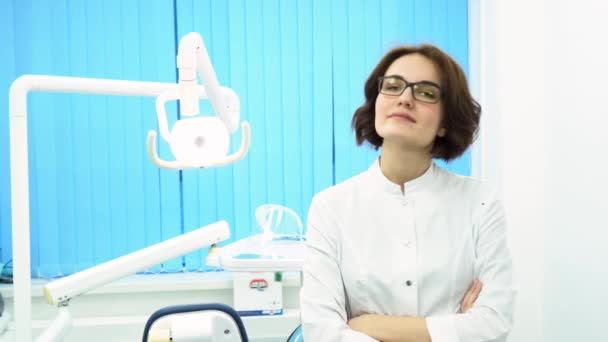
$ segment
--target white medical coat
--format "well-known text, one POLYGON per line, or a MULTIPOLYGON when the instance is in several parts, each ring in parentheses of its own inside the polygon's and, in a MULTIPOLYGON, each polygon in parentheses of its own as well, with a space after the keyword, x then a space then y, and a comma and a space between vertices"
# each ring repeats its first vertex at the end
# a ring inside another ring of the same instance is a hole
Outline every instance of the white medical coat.
POLYGON ((305 341, 376 341, 370 337, 349 329, 347 323, 348 319, 367 313, 425 318, 432 342, 462 342, 505 341, 512 324, 515 296, 512 261, 508 248, 505 217, 502 206, 494 192, 488 190, 482 182, 446 171, 433 164, 423 175, 405 184, 403 194, 400 187, 384 177, 377 160, 368 170, 315 196, 310 207, 307 224, 307 239, 308 251, 303 273, 304 277, 300 295, 302 324, 305 341), (483 282, 483 289, 473 307, 466 313, 459 313, 460 304, 469 287, 476 278, 483 282))

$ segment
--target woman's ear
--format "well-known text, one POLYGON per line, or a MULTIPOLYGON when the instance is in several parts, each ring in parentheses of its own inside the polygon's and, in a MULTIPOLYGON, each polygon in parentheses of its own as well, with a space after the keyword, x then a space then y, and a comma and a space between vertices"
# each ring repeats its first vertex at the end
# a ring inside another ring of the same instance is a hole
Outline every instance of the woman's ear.
POLYGON ((442 127, 441 129, 440 127, 437 133, 437 136, 442 137, 444 137, 446 133, 446 129, 442 127))

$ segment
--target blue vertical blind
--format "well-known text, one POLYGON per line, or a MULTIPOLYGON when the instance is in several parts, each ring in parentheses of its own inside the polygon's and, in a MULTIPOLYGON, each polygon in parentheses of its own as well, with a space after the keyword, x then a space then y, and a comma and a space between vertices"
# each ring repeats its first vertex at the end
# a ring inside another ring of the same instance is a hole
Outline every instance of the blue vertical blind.
MULTIPOLYGON (((165 82, 176 82, 175 53, 180 37, 193 30, 202 34, 220 84, 233 88, 241 100, 241 119, 252 123, 252 144, 247 158, 235 164, 217 169, 175 171, 159 170, 150 163, 145 152, 146 131, 157 128, 154 99, 64 94, 32 93, 28 110, 32 251, 32 275, 39 278, 69 274, 222 219, 229 221, 233 242, 256 232, 255 209, 262 204, 277 203, 290 207, 305 218, 312 195, 367 168, 378 153, 367 147, 356 147, 350 124, 352 113, 363 101, 363 83, 384 52, 397 45, 431 42, 441 47, 468 69, 467 0, 373 1, 358 0, 262 1, 204 1, 192 0, 158 1, 129 0, 57 1, 9 0, 0 2, 0 95, 0 138, 0 240, 2 261, 11 260, 10 182, 8 134, 8 89, 13 80, 22 74, 40 74, 165 82)), ((147 271, 205 270, 205 250, 169 261, 147 271)), ((463 174, 470 174, 469 153, 444 167, 463 174)), ((175 103, 167 104, 170 125, 181 116, 175 103)), ((159 143, 161 158, 172 159, 168 145, 162 139, 159 143)), ((231 138, 232 152, 240 145, 240 131, 231 138)), ((201 115, 213 115, 212 108, 201 101, 201 115)))

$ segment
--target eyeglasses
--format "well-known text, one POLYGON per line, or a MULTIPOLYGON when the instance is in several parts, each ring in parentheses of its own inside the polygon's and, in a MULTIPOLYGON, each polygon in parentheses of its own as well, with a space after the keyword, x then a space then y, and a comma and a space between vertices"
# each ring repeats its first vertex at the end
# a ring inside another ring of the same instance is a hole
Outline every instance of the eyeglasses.
POLYGON ((380 76, 378 82, 379 92, 385 95, 392 96, 399 96, 410 86, 413 98, 422 102, 429 103, 436 103, 440 101, 441 97, 441 88, 436 84, 430 81, 409 82, 399 76, 380 76))

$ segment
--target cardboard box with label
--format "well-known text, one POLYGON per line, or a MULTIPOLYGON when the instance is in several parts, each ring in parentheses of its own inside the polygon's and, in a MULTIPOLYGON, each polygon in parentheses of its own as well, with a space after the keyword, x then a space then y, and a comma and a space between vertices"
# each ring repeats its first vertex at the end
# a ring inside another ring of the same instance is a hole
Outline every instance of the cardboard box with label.
POLYGON ((281 315, 283 312, 282 297, 282 272, 234 272, 234 309, 242 316, 271 315, 281 315))

